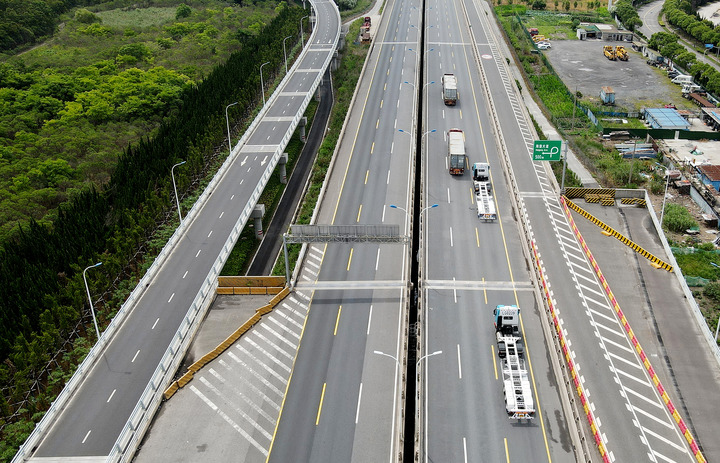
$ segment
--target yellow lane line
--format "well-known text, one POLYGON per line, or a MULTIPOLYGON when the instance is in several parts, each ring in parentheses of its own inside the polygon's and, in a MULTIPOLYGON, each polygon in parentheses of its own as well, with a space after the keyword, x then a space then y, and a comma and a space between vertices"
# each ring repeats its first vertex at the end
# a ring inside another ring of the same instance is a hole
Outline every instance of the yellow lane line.
POLYGON ((335 327, 334 330, 334 336, 336 336, 340 318, 341 314, 342 306, 341 304, 338 309, 338 310, 335 327))
POLYGON ((326 382, 325 384, 324 382, 322 391, 316 419, 316 427, 319 423, 319 421, 323 404, 325 391, 326 389, 326 382))
POLYGON ((349 271, 353 254, 353 252, 354 248, 351 248, 349 257, 347 267, 347 269, 345 270, 349 271))

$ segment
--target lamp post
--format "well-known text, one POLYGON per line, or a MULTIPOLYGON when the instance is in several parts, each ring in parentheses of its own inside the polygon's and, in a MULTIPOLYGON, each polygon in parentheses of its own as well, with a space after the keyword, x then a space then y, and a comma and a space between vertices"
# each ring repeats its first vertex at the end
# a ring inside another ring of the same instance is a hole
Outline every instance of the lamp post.
POLYGON ((99 262, 95 264, 88 267, 84 269, 83 273, 83 277, 90 306, 92 316, 96 332, 97 337, 98 341, 100 338, 100 334, 96 318, 92 301, 86 277, 86 273, 88 269, 100 266, 103 262, 99 262))
POLYGON ((262 67, 270 63, 271 62, 264 62, 260 67, 261 88, 261 89, 263 100, 263 105, 264 107, 266 103, 264 89, 264 84, 263 80, 262 67))
MULTIPOLYGON (((408 220, 408 221, 412 219, 409 212, 405 209, 399 206, 390 203, 389 207, 392 208, 401 210, 405 213, 408 220)), ((426 211, 432 208, 438 207, 438 204, 433 204, 422 209, 419 214, 422 218, 422 214, 426 211)), ((420 260, 420 250, 418 253, 418 263, 420 260)), ((421 251, 422 247, 422 246, 418 247, 421 251)))
POLYGON ((389 354, 376 350, 374 350, 374 353, 380 355, 388 357, 394 360, 395 361, 398 368, 399 369, 401 369, 401 366, 399 360, 395 357, 389 354))
POLYGON ((427 354, 419 358, 416 365, 416 369, 418 368, 421 361, 432 356, 434 356, 442 353, 442 350, 438 350, 429 354, 427 354))
POLYGON ((666 184, 665 189, 661 211, 660 223, 661 229, 662 230, 664 214, 664 209, 666 201, 667 193, 669 182, 669 175, 668 168, 665 166, 661 164, 657 163, 655 163, 656 165, 665 169, 666 184))
POLYGON ((301 44, 302 48, 304 48, 304 44, 303 29, 302 23, 303 19, 309 18, 309 16, 305 16, 300 19, 300 30, 301 44))
MULTIPOLYGON (((720 331, 720 320, 718 320, 716 328, 715 337, 715 342, 717 343, 719 331, 720 331)), ((715 262, 710 262, 711 265, 715 267, 720 269, 720 266, 714 263, 715 262)))
POLYGON ((292 37, 293 36, 288 36, 283 39, 283 48, 285 64, 285 71, 286 75, 288 71, 287 63, 286 44, 286 40, 292 37))
POLYGON ((238 103, 237 101, 226 106, 226 110, 225 111, 227 128, 228 140, 229 150, 231 156, 232 152, 231 137, 229 123, 228 111, 229 107, 239 104, 238 103))
POLYGON ((172 166, 171 170, 171 174, 175 196, 178 212, 180 223, 182 224, 182 220, 181 210, 179 202, 179 199, 177 191, 176 184, 174 176, 174 168, 178 166, 182 165, 186 163, 186 161, 182 161, 182 162, 176 164, 172 166))

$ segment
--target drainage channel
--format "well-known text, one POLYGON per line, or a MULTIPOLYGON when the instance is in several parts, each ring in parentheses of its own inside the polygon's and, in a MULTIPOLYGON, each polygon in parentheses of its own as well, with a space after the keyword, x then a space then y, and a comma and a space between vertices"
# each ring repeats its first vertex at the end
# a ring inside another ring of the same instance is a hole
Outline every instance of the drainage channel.
MULTIPOLYGON (((413 221, 411 243, 411 269, 410 276, 412 292, 409 307, 409 328, 408 353, 406 379, 406 387, 403 463, 412 463, 416 461, 415 455, 416 439, 416 420, 417 408, 420 404, 417 395, 417 369, 416 360, 418 356, 417 334, 419 329, 418 308, 420 297, 419 274, 420 226, 420 218, 422 209, 421 198, 422 170, 422 146, 423 118, 422 110, 423 106, 424 56, 425 45, 424 34, 424 27, 420 27, 419 65, 420 73, 419 84, 415 86, 418 93, 418 101, 416 118, 418 122, 416 132, 414 165, 415 169, 412 209, 413 213, 413 221)), ((421 24, 425 24, 425 2, 422 1, 422 17, 421 24)))

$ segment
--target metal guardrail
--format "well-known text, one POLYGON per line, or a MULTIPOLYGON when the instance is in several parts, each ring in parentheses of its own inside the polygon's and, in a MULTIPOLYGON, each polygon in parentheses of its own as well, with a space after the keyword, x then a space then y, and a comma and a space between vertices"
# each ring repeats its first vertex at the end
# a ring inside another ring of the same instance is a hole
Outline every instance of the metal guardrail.
MULTIPOLYGON (((162 392, 172 379, 190 342, 213 299, 217 288, 217 277, 264 189, 314 93, 322 80, 324 72, 318 74, 303 102, 244 209, 209 274, 191 305, 188 312, 112 449, 106 461, 115 462, 130 460, 162 399, 162 392)), ((280 93, 277 89, 265 105, 191 209, 186 218, 175 231, 111 322, 38 424, 13 459, 13 463, 27 461, 41 440, 74 395, 87 374, 92 368, 146 289, 162 267, 178 242, 224 177, 243 146, 257 127, 280 93)), ((276 89, 283 88, 307 53, 306 47, 276 89)), ((326 70, 334 56, 329 53, 321 68, 326 70)), ((337 46, 340 32, 339 27, 333 43, 337 46)), ((309 45, 315 37, 317 26, 308 40, 309 45)), ((335 7, 336 13, 339 21, 339 13, 335 7)))

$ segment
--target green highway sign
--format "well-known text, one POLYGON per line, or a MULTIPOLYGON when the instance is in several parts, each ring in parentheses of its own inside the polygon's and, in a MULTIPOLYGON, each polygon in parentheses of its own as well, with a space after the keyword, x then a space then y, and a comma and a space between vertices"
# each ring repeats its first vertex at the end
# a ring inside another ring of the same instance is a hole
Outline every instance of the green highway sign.
POLYGON ((534 142, 533 161, 561 161, 561 156, 562 140, 539 140, 534 142))

